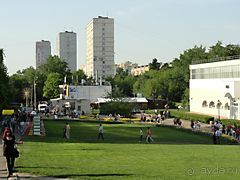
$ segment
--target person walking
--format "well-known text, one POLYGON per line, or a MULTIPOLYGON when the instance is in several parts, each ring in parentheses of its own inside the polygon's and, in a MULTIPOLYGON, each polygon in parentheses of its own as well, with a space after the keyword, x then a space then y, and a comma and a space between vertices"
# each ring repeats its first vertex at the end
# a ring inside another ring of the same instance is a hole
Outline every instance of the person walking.
POLYGON ((65 133, 66 140, 67 139, 71 138, 70 137, 70 126, 67 122, 64 129, 65 133))
POLYGON ((7 157, 6 158, 7 164, 8 176, 6 177, 11 177, 9 176, 13 175, 13 171, 14 165, 16 154, 16 149, 15 144, 23 144, 23 142, 21 141, 17 142, 15 139, 15 137, 12 133, 11 131, 7 131, 5 136, 4 136, 2 140, 3 140, 3 156, 7 157))
POLYGON ((104 140, 104 135, 103 137, 104 129, 104 128, 102 124, 100 124, 98 130, 98 141, 101 137, 102 140, 104 140))
POLYGON ((152 133, 150 127, 147 127, 147 131, 146 142, 148 143, 153 142, 152 135, 152 133))
POLYGON ((139 132, 140 132, 139 142, 142 142, 143 138, 143 131, 141 127, 139 132))

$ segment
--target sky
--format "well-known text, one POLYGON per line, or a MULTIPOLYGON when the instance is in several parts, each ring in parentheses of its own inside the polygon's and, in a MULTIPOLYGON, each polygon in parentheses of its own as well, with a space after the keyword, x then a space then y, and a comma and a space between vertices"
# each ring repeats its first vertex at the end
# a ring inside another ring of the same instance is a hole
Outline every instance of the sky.
POLYGON ((102 16, 107 16, 114 19, 115 37, 115 63, 120 63, 128 61, 142 65, 150 63, 153 58, 157 58, 159 62, 171 62, 174 58, 178 58, 183 51, 193 47, 202 45, 208 48, 220 40, 224 45, 229 44, 240 44, 240 15, 239 11, 240 5, 240 0, 122 0, 118 1, 114 0, 23 0, 0 0, 0 15, 1 19, 0 24, 0 48, 4 48, 5 58, 4 62, 7 67, 9 75, 16 73, 16 71, 25 69, 31 66, 35 67, 35 47, 36 41, 47 40, 51 41, 52 55, 56 55, 56 37, 59 32, 67 31, 73 31, 77 33, 77 60, 78 67, 85 62, 86 41, 85 32, 86 25, 95 17, 102 16))

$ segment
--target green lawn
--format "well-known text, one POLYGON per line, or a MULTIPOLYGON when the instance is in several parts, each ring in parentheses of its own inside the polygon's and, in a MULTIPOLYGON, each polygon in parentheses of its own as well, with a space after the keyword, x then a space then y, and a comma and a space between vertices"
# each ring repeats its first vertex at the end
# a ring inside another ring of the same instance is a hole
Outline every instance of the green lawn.
POLYGON ((154 143, 150 144, 146 144, 145 142, 139 143, 138 139, 139 131, 139 127, 143 127, 145 133, 147 126, 131 124, 104 124, 105 134, 105 141, 97 142, 97 132, 98 124, 94 123, 70 122, 71 130, 71 140, 64 140, 62 137, 62 131, 65 121, 46 121, 45 126, 47 133, 47 137, 25 137, 23 145, 19 145, 21 157, 17 159, 16 165, 16 169, 21 172, 27 172, 35 174, 51 176, 59 178, 94 179, 230 179, 239 179, 240 172, 239 161, 239 146, 231 145, 212 145, 211 137, 167 127, 151 127, 153 133, 154 143))

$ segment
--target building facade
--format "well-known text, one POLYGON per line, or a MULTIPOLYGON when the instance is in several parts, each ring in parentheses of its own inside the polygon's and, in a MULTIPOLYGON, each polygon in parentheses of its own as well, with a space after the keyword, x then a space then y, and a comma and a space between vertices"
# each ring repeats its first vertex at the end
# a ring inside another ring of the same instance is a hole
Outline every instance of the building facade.
POLYGON ((199 64, 194 64, 190 65, 190 112, 212 115, 219 118, 240 119, 240 107, 239 109, 240 101, 240 56, 236 56, 234 57, 229 57, 220 59, 215 62, 206 62, 199 64))
POLYGON ((115 64, 115 70, 116 68, 115 72, 118 68, 121 68, 130 75, 133 68, 134 68, 138 67, 138 64, 130 62, 131 61, 126 61, 125 63, 115 64))
POLYGON ((98 18, 93 18, 93 20, 87 25, 86 30, 86 64, 85 73, 88 77, 92 77, 98 82, 100 78, 103 78, 109 76, 114 76, 114 19, 106 17, 98 16, 98 18))
POLYGON ((73 32, 65 31, 66 32, 61 32, 58 34, 57 41, 57 54, 60 58, 62 60, 68 63, 68 67, 72 72, 77 70, 77 34, 73 32))
POLYGON ((51 54, 51 46, 50 41, 47 41, 43 40, 41 41, 37 41, 36 44, 36 67, 38 67, 43 64, 47 62, 46 61, 51 54))
POLYGON ((59 87, 62 91, 59 98, 53 99, 51 99, 52 105, 58 107, 61 112, 63 105, 69 104, 71 108, 81 112, 83 111, 86 113, 90 113, 90 105, 96 102, 97 102, 98 98, 107 97, 112 91, 112 87, 110 86, 86 86, 84 85, 78 86, 63 84, 65 85, 59 85, 59 87))
POLYGON ((149 66, 147 65, 141 65, 143 66, 139 66, 132 68, 131 73, 133 76, 137 76, 142 74, 148 71, 149 71, 149 66))

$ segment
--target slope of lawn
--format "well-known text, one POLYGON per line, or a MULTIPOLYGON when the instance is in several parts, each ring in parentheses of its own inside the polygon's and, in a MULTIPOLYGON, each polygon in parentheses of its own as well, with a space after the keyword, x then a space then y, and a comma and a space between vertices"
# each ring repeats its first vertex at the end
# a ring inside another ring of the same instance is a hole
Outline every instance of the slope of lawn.
POLYGON ((65 122, 63 121, 45 121, 45 125, 47 137, 25 137, 23 146, 19 146, 21 153, 21 157, 17 159, 16 165, 16 169, 21 172, 50 176, 58 178, 89 179, 204 179, 208 178, 213 179, 239 179, 240 171, 238 159, 240 158, 239 151, 239 146, 229 145, 212 145, 211 137, 167 127, 157 127, 151 126, 154 140, 153 144, 147 144, 138 140, 139 132, 139 127, 142 127, 144 132, 146 132, 146 125, 124 124, 104 124, 105 134, 105 140, 97 142, 97 135, 98 123, 70 122, 71 130, 71 140, 62 139, 62 132, 65 122))

